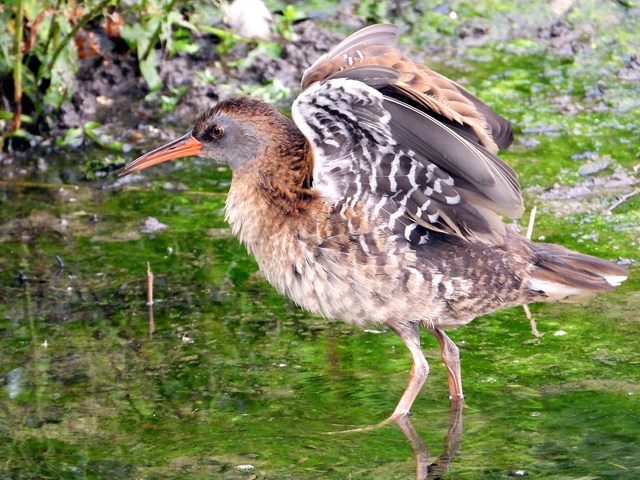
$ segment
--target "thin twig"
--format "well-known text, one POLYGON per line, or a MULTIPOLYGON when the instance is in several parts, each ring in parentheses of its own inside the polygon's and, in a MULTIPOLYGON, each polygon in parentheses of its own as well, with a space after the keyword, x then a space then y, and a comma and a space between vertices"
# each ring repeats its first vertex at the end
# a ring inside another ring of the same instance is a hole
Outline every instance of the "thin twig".
POLYGON ((606 211, 607 214, 612 214, 613 210, 614 210, 621 205, 631 198, 632 198, 640 193, 640 189, 636 189, 636 190, 624 195, 616 201, 613 205, 609 207, 606 211))
POLYGON ((154 277, 150 267, 150 263, 148 261, 147 263, 147 305, 150 306, 154 304, 153 295, 153 281, 154 277))
POLYGON ((530 322, 531 329, 534 336, 538 338, 542 337, 545 334, 539 332, 536 321, 531 312, 528 305, 526 304, 522 306, 524 310, 526 315, 530 322))
POLYGON ((532 236, 535 219, 537 211, 537 207, 535 206, 534 206, 531 211, 529 220, 526 234, 526 238, 530 240, 532 236))
MULTIPOLYGON (((38 182, 22 181, 10 181, 0 180, 0 188, 5 187, 28 188, 64 189, 65 190, 78 190, 82 188, 87 189, 89 187, 72 184, 55 184, 38 182)), ((179 193, 183 195, 194 196, 219 197, 224 197, 228 194, 225 192, 194 191, 190 190, 180 190, 179 193)), ((152 189, 135 186, 130 184, 121 187, 122 190, 136 192, 149 192, 153 191, 152 189)))
POLYGON ((629 468, 623 465, 614 463, 610 461, 607 461, 607 463, 618 468, 629 471, 629 468))
MULTIPOLYGON (((540 338, 545 334, 539 332, 536 321, 531 312, 528 305, 526 303, 523 307, 526 316, 529 320, 532 332, 535 337, 540 338)), ((530 240, 532 236, 537 210, 537 207, 534 206, 531 211, 526 234, 526 238, 530 240)))
POLYGON ((153 279, 154 277, 150 267, 150 263, 147 261, 147 302, 149 337, 152 338, 155 328, 155 324, 154 320, 153 307, 154 302, 153 297, 153 279))
POLYGON ((14 89, 14 97, 15 109, 11 127, 11 132, 17 132, 20 128, 21 124, 22 104, 22 80, 23 46, 24 1, 20 0, 18 2, 14 28, 15 52, 13 73, 14 89))
POLYGON ((153 309, 153 305, 149 305, 147 308, 148 316, 149 336, 152 339, 153 335, 155 328, 154 314, 153 309))
POLYGON ((69 184, 54 184, 38 182, 26 181, 10 181, 0 180, 0 187, 6 187, 29 188, 44 188, 66 190, 77 190, 81 187, 79 185, 69 184))

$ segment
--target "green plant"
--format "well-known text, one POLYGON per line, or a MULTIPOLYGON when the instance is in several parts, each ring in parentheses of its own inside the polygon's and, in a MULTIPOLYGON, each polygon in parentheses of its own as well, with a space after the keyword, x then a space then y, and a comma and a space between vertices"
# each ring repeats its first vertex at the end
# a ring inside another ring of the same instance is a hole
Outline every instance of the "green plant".
POLYGON ((166 112, 171 111, 176 107, 180 100, 186 89, 185 85, 180 87, 173 87, 170 89, 171 95, 160 95, 161 105, 161 110, 166 112))
POLYGON ((167 51, 171 54, 181 51, 189 53, 193 53, 197 50, 197 46, 189 41, 188 31, 197 32, 197 27, 188 21, 182 13, 174 10, 175 0, 170 0, 166 3, 162 0, 152 0, 138 4, 133 4, 129 12, 137 17, 137 22, 124 26, 121 30, 122 38, 128 43, 130 48, 137 52, 140 70, 151 91, 159 90, 163 84, 160 77, 158 59, 154 52, 155 47, 158 42, 164 44, 167 51))
POLYGON ((0 149, 6 139, 20 137, 29 140, 33 134, 44 134, 60 106, 71 99, 74 89, 75 75, 81 58, 88 56, 101 56, 108 62, 111 52, 102 48, 107 41, 110 15, 115 11, 123 21, 116 27, 119 42, 137 54, 139 69, 151 91, 159 90, 162 86, 156 49, 159 44, 169 56, 179 53, 193 53, 199 48, 193 37, 202 33, 190 20, 219 15, 218 7, 209 3, 198 4, 199 0, 187 1, 178 8, 175 0, 150 0, 127 2, 116 0, 90 0, 78 3, 74 0, 5 0, 0 7, 0 22, 8 27, 0 30, 0 102, 11 107, 0 114, 0 149))
POLYGON ((25 107, 36 117, 43 117, 48 111, 59 107, 71 95, 78 54, 73 39, 87 24, 105 11, 108 6, 115 4, 115 0, 103 0, 90 2, 83 8, 75 7, 75 3, 58 0, 8 0, 0 9, 0 19, 7 28, 0 30, 0 81, 6 85, 8 76, 12 78, 11 90, 4 92, 4 100, 12 106, 12 118, 10 123, 5 123, 0 141, 0 147, 6 137, 30 137, 30 133, 22 127, 25 107))
MULTIPOLYGON (((221 58, 240 41, 252 47, 245 57, 235 62, 225 62, 228 67, 246 67, 260 57, 280 57, 283 47, 277 42, 248 40, 222 28, 212 27, 221 21, 222 15, 218 3, 202 0, 190 0, 184 3, 173 0, 89 0, 85 2, 74 0, 6 0, 0 7, 0 22, 8 27, 0 30, 0 105, 10 105, 0 112, 0 149, 7 138, 29 140, 38 139, 33 135, 46 136, 49 128, 53 125, 59 108, 71 100, 74 92, 77 70, 81 60, 87 57, 102 57, 105 62, 111 61, 114 56, 128 50, 136 54, 140 72, 152 93, 160 95, 163 110, 173 110, 184 91, 178 89, 162 91, 163 81, 160 73, 161 59, 156 50, 161 46, 163 55, 195 54, 200 44, 194 40, 202 34, 212 34, 220 40, 215 47, 221 58), (115 51, 116 37, 119 53, 115 51), (117 15, 118 23, 113 20, 117 15)), ((80 128, 71 130, 60 139, 58 144, 67 145, 87 139, 112 149, 112 142, 91 135, 98 127, 89 123, 80 128)), ((294 22, 303 17, 302 11, 292 5, 282 9, 279 31, 285 39, 292 39, 294 22)), ((282 85, 275 81, 256 89, 256 93, 274 101, 279 101, 291 94, 282 85)), ((206 74, 199 79, 204 82, 214 81, 206 74)))
POLYGON ((380 23, 381 22, 387 21, 388 12, 389 6, 387 1, 383 1, 364 0, 360 4, 357 10, 357 13, 362 16, 370 22, 380 23))
POLYGON ((216 45, 216 50, 219 55, 223 56, 232 49, 234 45, 238 42, 249 41, 235 33, 227 30, 202 24, 198 24, 198 29, 206 33, 214 35, 220 39, 220 43, 216 45))
POLYGON ((265 85, 251 86, 242 85, 241 89, 244 94, 257 98, 269 103, 276 104, 282 103, 286 100, 290 99, 291 95, 291 90, 287 87, 279 80, 277 78, 267 81, 265 85))
POLYGON ((294 39, 294 32, 293 25, 306 17, 305 13, 297 7, 293 5, 286 5, 282 10, 281 18, 278 24, 278 31, 284 39, 290 41, 294 39))

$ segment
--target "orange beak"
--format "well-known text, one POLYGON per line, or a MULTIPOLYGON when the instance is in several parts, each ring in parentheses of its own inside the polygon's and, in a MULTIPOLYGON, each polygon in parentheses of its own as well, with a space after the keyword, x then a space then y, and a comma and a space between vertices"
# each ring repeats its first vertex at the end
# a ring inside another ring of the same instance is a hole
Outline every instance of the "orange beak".
POLYGON ((121 177, 129 174, 166 161, 182 157, 200 155, 202 148, 202 143, 195 139, 190 132, 187 134, 138 158, 127 164, 118 174, 121 177))

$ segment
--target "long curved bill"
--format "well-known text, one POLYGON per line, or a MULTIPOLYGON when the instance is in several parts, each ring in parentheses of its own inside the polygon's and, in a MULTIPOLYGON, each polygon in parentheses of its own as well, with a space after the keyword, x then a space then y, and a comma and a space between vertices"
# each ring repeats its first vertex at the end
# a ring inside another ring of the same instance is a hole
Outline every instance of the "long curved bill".
POLYGON ((202 143, 193 137, 191 131, 185 135, 138 158, 125 165, 125 167, 117 174, 121 177, 146 168, 150 166, 170 160, 182 157, 200 155, 202 148, 202 143))

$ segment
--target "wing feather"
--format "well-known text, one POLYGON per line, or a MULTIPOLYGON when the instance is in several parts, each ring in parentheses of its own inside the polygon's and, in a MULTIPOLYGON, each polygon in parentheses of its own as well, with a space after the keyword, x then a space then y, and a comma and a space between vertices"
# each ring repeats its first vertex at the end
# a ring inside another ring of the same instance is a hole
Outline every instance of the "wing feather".
POLYGON ((449 126, 455 128, 471 141, 481 144, 492 153, 508 147, 513 142, 513 131, 510 123, 457 83, 401 54, 395 46, 398 38, 398 28, 392 25, 375 25, 364 28, 350 36, 316 61, 305 73, 302 80, 302 88, 305 89, 314 83, 333 78, 351 78, 360 80, 377 89, 386 89, 385 94, 402 100, 432 115, 436 115, 449 126))
POLYGON ((452 129, 417 109, 383 94, 359 79, 334 78, 311 86, 296 99, 292 109, 293 119, 308 140, 313 154, 313 186, 330 202, 364 203, 369 206, 370 212, 383 218, 394 232, 404 235, 411 241, 422 242, 427 235, 427 230, 438 231, 468 239, 473 238, 492 243, 501 243, 505 228, 497 213, 519 214, 522 206, 517 179, 509 167, 482 146, 472 142, 452 129))
POLYGON ((391 25, 373 25, 353 34, 316 61, 305 73, 302 82, 303 91, 294 104, 292 111, 295 122, 308 140, 313 161, 312 185, 331 203, 363 203, 373 215, 382 218, 393 231, 419 244, 427 239, 429 230, 499 244, 506 230, 498 215, 520 216, 524 210, 517 177, 513 170, 495 155, 499 148, 508 148, 513 138, 511 124, 458 84, 401 54, 397 49, 398 29, 391 25))
POLYGON ((348 51, 352 50, 365 45, 385 45, 394 46, 397 42, 399 33, 396 26, 385 24, 378 24, 366 27, 352 34, 319 58, 305 71, 302 81, 303 88, 317 81, 325 79, 331 75, 333 68, 331 61, 342 56, 348 51))
POLYGON ((480 145, 468 141, 446 125, 413 107, 395 99, 386 97, 384 101, 384 107, 391 115, 391 131, 394 138, 400 145, 415 152, 418 157, 436 164, 456 179, 456 185, 466 188, 486 198, 484 205, 498 213, 515 217, 520 216, 524 209, 516 174, 507 164, 480 145))

